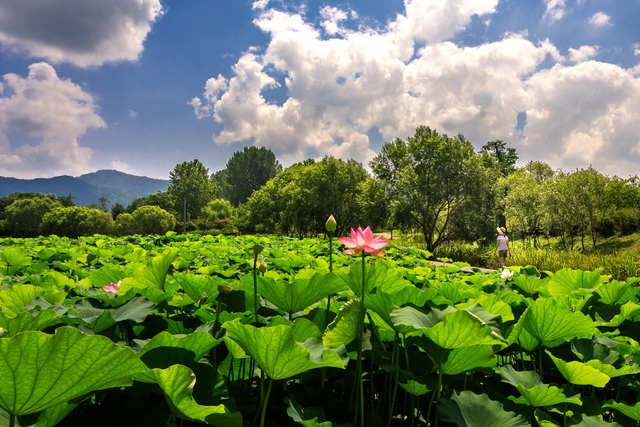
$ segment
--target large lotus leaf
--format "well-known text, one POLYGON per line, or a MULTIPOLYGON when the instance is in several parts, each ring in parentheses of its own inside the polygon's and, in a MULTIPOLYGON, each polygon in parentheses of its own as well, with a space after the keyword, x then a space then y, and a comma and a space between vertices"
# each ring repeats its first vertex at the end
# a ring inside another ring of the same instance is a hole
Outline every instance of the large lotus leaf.
POLYGON ((418 308, 410 305, 403 307, 392 307, 390 317, 396 329, 403 326, 409 326, 413 330, 417 330, 425 328, 430 328, 443 321, 446 315, 458 311, 455 307, 447 305, 442 305, 438 306, 429 301, 427 304, 428 308, 418 308))
POLYGON ((423 291, 414 286, 408 286, 395 293, 391 294, 381 291, 373 293, 367 294, 365 300, 365 307, 372 310, 376 313, 392 328, 399 333, 407 333, 415 329, 405 325, 395 325, 391 317, 392 306, 402 306, 408 303, 411 303, 421 308, 431 297, 430 292, 423 291))
POLYGON ((592 336, 595 331, 595 327, 591 319, 579 312, 572 312, 563 308, 552 298, 540 298, 533 303, 528 309, 524 321, 524 328, 536 339, 542 341, 548 346, 554 341, 561 339, 568 341, 575 338, 588 338, 592 336))
POLYGON ((506 322, 514 320, 514 316, 511 307, 500 299, 498 295, 493 294, 489 295, 484 294, 479 297, 471 299, 463 303, 457 304, 455 308, 461 309, 465 309, 477 304, 493 315, 499 315, 504 323, 506 322))
POLYGON ((593 359, 586 362, 585 364, 594 368, 611 378, 627 375, 632 375, 638 372, 633 367, 629 365, 625 365, 620 368, 616 368, 610 364, 606 364, 601 361, 597 359, 593 359))
POLYGON ((552 360, 559 371, 571 384, 580 385, 589 385, 601 388, 605 386, 609 382, 610 377, 602 372, 586 364, 577 361, 567 362, 554 356, 548 351, 546 352, 552 360))
POLYGON ((487 367, 495 367, 496 363, 496 358, 492 346, 486 345, 479 345, 466 347, 452 350, 443 348, 437 345, 427 337, 420 337, 411 338, 411 341, 423 349, 436 366, 441 373, 447 375, 455 375, 475 369, 487 367))
POLYGON ((119 348, 107 337, 96 335, 87 335, 72 327, 59 327, 53 335, 32 331, 24 332, 13 337, 0 339, 0 407, 15 415, 23 415, 38 412, 93 391, 114 387, 128 386, 132 384, 132 375, 143 372, 147 369, 137 356, 128 348, 119 348))
MULTIPOLYGON (((189 365, 201 359, 206 353, 217 345, 223 340, 214 339, 208 332, 202 331, 195 332, 182 336, 173 335, 165 331, 155 336, 147 342, 137 353, 138 357, 150 368, 164 368, 176 364, 189 365)), ((137 339, 136 342, 141 343, 137 339)))
POLYGON ((531 335, 524 327, 524 321, 526 317, 526 310, 512 329, 507 339, 510 345, 516 343, 521 347, 527 351, 531 351, 537 347, 541 342, 531 335))
POLYGON ((11 337, 21 332, 28 331, 35 331, 42 330, 56 323, 60 317, 57 313, 52 310, 42 310, 35 313, 27 312, 20 313, 18 316, 9 319, 5 317, 3 313, 0 313, 0 327, 1 327, 8 331, 6 337, 11 337))
POLYGON ((430 328, 422 328, 419 330, 440 347, 447 349, 452 349, 480 345, 489 345, 502 344, 501 341, 492 335, 492 329, 477 317, 465 310, 458 310, 445 316, 444 320, 430 328))
POLYGON ((634 318, 640 315, 640 306, 636 303, 632 302, 628 302, 618 307, 620 312, 611 318, 608 322, 604 321, 601 321, 605 326, 614 327, 620 326, 624 321, 634 318))
POLYGON ((418 397, 423 395, 427 393, 432 390, 427 385, 412 379, 400 382, 400 386, 412 395, 418 397))
POLYGON ((609 400, 604 404, 603 403, 602 408, 610 408, 615 409, 619 411, 628 417, 629 417, 636 421, 640 422, 640 401, 632 405, 629 405, 625 403, 617 402, 613 400, 609 400))
POLYGON ((276 380, 288 378, 309 370, 325 366, 330 367, 344 368, 342 360, 338 354, 329 349, 322 350, 320 359, 312 360, 310 351, 301 344, 295 341, 293 328, 283 325, 269 327, 257 328, 250 325, 243 325, 235 321, 230 321, 223 324, 227 332, 227 337, 237 342, 244 351, 251 356, 265 373, 272 379, 276 380))
POLYGON ((557 272, 551 279, 547 288, 551 296, 569 295, 578 294, 576 295, 587 294, 599 287, 609 279, 605 276, 601 276, 602 268, 597 269, 592 272, 565 268, 557 272))
POLYGON ((286 325, 293 328, 294 334, 294 338, 296 342, 305 342, 309 338, 322 338, 322 331, 310 320, 306 318, 298 318, 293 322, 283 317, 276 317, 271 320, 267 326, 270 327, 280 325, 286 325))
POLYGON ((590 417, 585 414, 577 414, 560 422, 555 421, 549 414, 540 410, 535 410, 535 417, 540 427, 559 427, 563 426, 568 427, 623 427, 618 423, 605 421, 599 416, 592 416, 590 417))
POLYGON ((90 273, 90 278, 92 286, 97 287, 107 286, 112 283, 116 283, 120 281, 126 277, 126 274, 115 266, 113 265, 106 265, 90 273))
POLYGON ((140 268, 134 271, 132 277, 125 278, 122 282, 122 285, 128 285, 123 287, 123 291, 126 291, 127 286, 140 287, 144 288, 149 287, 159 290, 164 290, 165 281, 171 265, 178 255, 178 250, 172 249, 163 254, 152 258, 145 267, 140 268))
POLYGON ((491 313, 484 308, 478 304, 473 304, 475 305, 462 309, 476 317, 483 323, 489 326, 493 332, 493 336, 505 342, 508 341, 503 338, 502 319, 500 315, 491 313))
POLYGON ((332 273, 317 273, 310 279, 294 279, 291 283, 280 280, 276 281, 268 277, 258 277, 258 293, 277 307, 289 313, 294 313, 305 309, 312 304, 321 300, 329 295, 346 290, 344 283, 338 276, 332 273))
POLYGON ((438 290, 441 296, 447 300, 451 305, 456 304, 462 301, 467 299, 474 294, 469 291, 477 292, 474 288, 469 287, 467 284, 460 280, 450 281, 443 282, 440 286, 438 290))
POLYGON ((9 318, 15 317, 24 311, 23 307, 37 297, 44 295, 45 291, 41 287, 25 284, 16 284, 0 292, 0 309, 5 316, 9 318))
MULTIPOLYGON (((407 281, 398 270, 389 266, 384 262, 379 260, 374 263, 365 267, 365 282, 367 293, 372 292, 374 288, 378 288, 384 292, 391 294, 398 292, 405 287, 412 286, 411 282, 407 281)), ((362 282, 363 278, 362 271, 362 262, 356 262, 348 269, 342 269, 335 272, 359 298, 362 294, 362 282)))
POLYGON ((445 421, 457 424, 460 427, 526 427, 530 425, 525 418, 512 412, 505 411, 501 403, 492 400, 485 394, 478 395, 470 391, 464 391, 460 393, 454 391, 451 399, 443 398, 438 402, 438 407, 441 418, 445 421))
POLYGON ((211 425, 223 427, 241 427, 243 423, 241 412, 231 412, 223 404, 210 406, 201 405, 196 402, 193 397, 193 387, 196 377, 191 369, 183 365, 173 365, 166 369, 153 369, 152 372, 157 382, 162 389, 174 415, 180 418, 200 422, 211 425))
POLYGON ((22 249, 16 246, 9 246, 0 251, 0 275, 13 276, 18 271, 31 263, 32 261, 31 257, 22 249))
POLYGON ((500 368, 501 372, 502 381, 512 384, 520 393, 522 397, 512 399, 515 403, 520 403, 535 407, 541 407, 555 405, 561 403, 569 403, 581 405, 582 403, 578 395, 567 397, 562 390, 557 387, 542 383, 539 375, 532 371, 515 371, 511 365, 507 365, 500 368))
POLYGON ((224 283, 211 276, 192 274, 175 274, 174 277, 180 286, 193 301, 209 302, 214 301, 219 294, 218 285, 224 283))
MULTIPOLYGON (((76 282, 72 279, 66 275, 57 271, 53 270, 49 270, 43 273, 41 286, 46 289, 53 289, 57 290, 62 288, 66 286, 70 288, 74 288, 76 286, 76 282)), ((67 293, 60 291, 65 295, 67 293)), ((32 282, 31 280, 31 284, 37 284, 32 282)))
POLYGON ((600 300, 605 304, 609 305, 613 305, 617 303, 624 296, 627 291, 631 286, 626 283, 622 283, 615 280, 607 284, 596 289, 596 293, 600 296, 600 300))
POLYGON ((356 339, 357 335, 359 320, 361 316, 360 304, 359 300, 350 300, 341 307, 335 319, 328 326, 322 338, 323 345, 336 348, 342 345, 346 345, 356 339))
MULTIPOLYGON (((594 339, 589 339, 573 340, 571 343, 571 351, 579 357, 583 361, 588 361, 594 359, 598 360, 605 364, 613 365, 623 357, 622 353, 625 353, 621 347, 618 349, 613 349, 620 345, 624 346, 625 344, 604 337, 600 338, 594 335, 594 339)), ((630 354, 632 350, 629 348, 625 356, 630 354)))
POLYGON ((538 277, 533 277, 525 275, 520 274, 512 280, 512 283, 525 292, 530 295, 533 295, 539 292, 541 287, 545 285, 549 282, 550 278, 541 279, 538 277))

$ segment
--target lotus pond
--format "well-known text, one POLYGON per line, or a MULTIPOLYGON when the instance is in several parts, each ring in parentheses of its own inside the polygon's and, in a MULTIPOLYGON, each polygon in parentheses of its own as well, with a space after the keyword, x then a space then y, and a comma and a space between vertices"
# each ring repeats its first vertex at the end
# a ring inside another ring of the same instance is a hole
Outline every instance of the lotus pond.
POLYGON ((387 246, 383 257, 344 255, 337 238, 330 247, 329 240, 181 235, 170 233, 164 236, 115 238, 96 236, 75 240, 55 237, 31 239, 0 239, 0 426, 186 426, 206 424, 217 426, 489 426, 640 426, 640 331, 637 278, 614 282, 598 270, 591 272, 567 269, 553 273, 514 267, 505 272, 463 272, 460 267, 434 267, 428 260, 430 254, 414 248, 387 246))

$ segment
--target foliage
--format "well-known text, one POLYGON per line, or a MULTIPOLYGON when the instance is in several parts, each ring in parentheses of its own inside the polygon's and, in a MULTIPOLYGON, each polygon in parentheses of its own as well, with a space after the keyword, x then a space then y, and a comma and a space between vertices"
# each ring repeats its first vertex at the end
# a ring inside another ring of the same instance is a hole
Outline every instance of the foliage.
POLYGON ((483 146, 480 155, 486 168, 495 169, 503 176, 507 176, 516 171, 515 164, 519 157, 518 156, 515 148, 507 147, 505 142, 501 140, 498 140, 489 142, 483 146))
POLYGON ((493 222, 494 217, 490 214, 490 209, 493 205, 493 197, 491 188, 492 173, 483 166, 480 158, 474 151, 470 142, 460 135, 453 138, 426 127, 418 127, 414 135, 408 138, 406 142, 399 139, 383 145, 379 155, 372 160, 371 166, 376 177, 382 181, 389 195, 395 203, 396 219, 402 219, 404 228, 416 227, 423 233, 427 250, 432 252, 445 241, 450 240, 457 234, 472 236, 486 235, 487 229, 493 222))
POLYGON ((41 225, 44 215, 57 207, 63 206, 53 199, 45 196, 46 197, 26 198, 17 200, 5 208, 6 226, 11 232, 14 237, 34 237, 39 235, 41 225))
POLYGON ((42 221, 41 230, 44 235, 55 234, 61 236, 71 237, 75 238, 80 236, 98 234, 109 234, 113 231, 114 223, 113 219, 110 213, 95 209, 84 207, 58 207, 45 214, 42 221))
POLYGON ((183 220, 194 219, 199 218, 201 211, 208 202, 212 200, 219 191, 217 184, 210 179, 208 170, 198 159, 184 162, 175 166, 174 170, 170 172, 170 183, 168 187, 167 192, 175 201, 174 209, 182 215, 186 205, 187 218, 183 218, 183 220))
POLYGON ((152 234, 164 234, 168 231, 173 230, 176 226, 176 220, 173 215, 157 206, 142 206, 138 208, 131 214, 132 226, 136 234, 141 234, 145 235, 152 234))
POLYGON ((103 424, 130 424, 159 427, 177 423, 238 427, 259 419, 261 425, 355 425, 393 425, 402 418, 415 427, 450 424, 474 426, 636 425, 640 418, 638 407, 638 305, 637 278, 613 282, 600 271, 560 270, 554 273, 515 267, 509 276, 496 272, 464 273, 457 267, 433 267, 426 259, 430 254, 416 249, 390 246, 383 257, 367 264, 334 251, 334 272, 329 272, 325 245, 313 239, 177 235, 171 232, 163 236, 113 239, 103 236, 84 237, 81 242, 66 238, 0 239, 0 275, 4 276, 0 297, 0 379, 0 415, 6 425, 95 425, 97 416, 103 424), (258 277, 258 294, 254 292, 253 260, 259 255, 269 268, 258 277), (358 405, 348 400, 361 385, 364 397, 358 405), (362 336, 355 332, 361 315, 366 319, 362 336), (362 349, 362 372, 357 367, 356 348, 362 349), (329 314, 324 297, 334 294, 329 314), (258 303, 257 323, 252 309, 258 303), (363 414, 353 410, 362 404, 363 414))
POLYGON ((331 213, 340 220, 335 234, 342 234, 351 227, 358 227, 360 220, 360 210, 358 204, 358 186, 367 180, 368 174, 361 164, 353 160, 346 161, 326 156, 321 162, 310 161, 305 164, 296 164, 288 168, 271 180, 263 187, 252 194, 247 203, 249 214, 249 223, 254 226, 262 226, 269 230, 277 230, 286 234, 311 235, 324 231, 324 224, 331 213))
POLYGON ((214 174, 214 178, 222 188, 222 193, 227 200, 229 200, 234 207, 246 202, 253 192, 261 188, 266 182, 275 177, 278 173, 282 171, 282 167, 276 158, 274 153, 265 147, 245 146, 243 151, 236 151, 228 161, 224 169, 214 174))

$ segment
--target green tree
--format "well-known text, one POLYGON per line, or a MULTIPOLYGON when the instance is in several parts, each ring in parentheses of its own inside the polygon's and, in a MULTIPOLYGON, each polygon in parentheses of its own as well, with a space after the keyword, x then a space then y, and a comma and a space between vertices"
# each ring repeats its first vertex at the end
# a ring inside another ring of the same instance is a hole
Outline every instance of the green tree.
POLYGON ((126 212, 126 208, 121 204, 120 203, 116 203, 111 209, 111 213, 114 219, 114 220, 121 214, 126 212))
POLYGON ((245 203, 252 193, 260 188, 282 171, 282 168, 275 155, 272 151, 264 147, 252 147, 244 147, 243 151, 238 151, 234 153, 227 163, 225 169, 219 171, 214 175, 214 179, 221 185, 223 194, 236 208, 240 203, 245 203))
POLYGON ((133 228, 136 233, 145 235, 154 234, 164 234, 168 231, 173 230, 176 226, 176 220, 174 216, 168 212, 156 206, 143 206, 135 210, 132 215, 133 228))
POLYGON ((489 142, 482 147, 480 154, 485 167, 496 169, 502 176, 506 176, 516 171, 515 164, 519 157, 518 156, 515 148, 508 147, 504 141, 499 140, 489 142))
POLYGON ((229 219, 235 216, 234 208, 229 200, 219 198, 211 201, 207 204, 203 210, 203 213, 207 220, 211 221, 229 219))
POLYGON ((176 205, 176 199, 167 191, 150 194, 146 196, 139 197, 133 200, 127 207, 126 212, 129 213, 133 213, 138 208, 142 206, 157 206, 171 213, 177 217, 179 216, 178 211, 175 209, 176 205))
POLYGON ((136 232, 133 216, 132 214, 124 212, 124 213, 119 214, 115 220, 114 229, 116 235, 121 236, 125 236, 137 233, 136 232))
POLYGON ((186 161, 175 166, 174 170, 170 174, 170 182, 167 191, 175 201, 174 209, 182 215, 185 204, 186 206, 187 220, 199 218, 202 209, 208 202, 212 200, 219 191, 216 184, 210 179, 208 170, 199 160, 195 159, 190 162, 186 161))
POLYGON ((362 215, 358 203, 358 186, 367 180, 368 174, 361 164, 353 160, 346 161, 326 156, 321 162, 307 161, 293 165, 271 180, 259 190, 253 193, 247 203, 250 224, 264 227, 268 230, 276 229, 287 234, 297 234, 301 236, 314 235, 324 231, 324 225, 328 217, 333 214, 338 222, 337 235, 361 224, 362 215))
POLYGON ((109 210, 109 206, 111 202, 107 197, 103 196, 98 199, 99 204, 99 208, 104 212, 108 212, 109 210))
POLYGON ((381 180, 397 206, 396 210, 405 214, 410 220, 410 225, 418 228, 424 236, 427 251, 434 252, 439 245, 458 236, 465 235, 469 237, 479 231, 486 233, 487 228, 495 219, 487 209, 495 202, 492 190, 492 174, 482 165, 480 157, 476 154, 470 142, 461 135, 452 138, 423 126, 416 129, 416 133, 405 141, 398 139, 383 145, 379 155, 374 158, 370 164, 376 177, 381 180), (468 221, 471 216, 475 221, 468 221))
POLYGON ((44 235, 54 234, 74 238, 96 234, 111 234, 114 226, 112 215, 99 209, 93 209, 86 207, 72 206, 74 207, 58 207, 45 214, 42 221, 41 230, 44 235))
POLYGON ((57 207, 63 206, 51 197, 37 197, 33 198, 18 199, 5 208, 5 225, 13 237, 37 237, 40 233, 40 227, 45 214, 57 207))

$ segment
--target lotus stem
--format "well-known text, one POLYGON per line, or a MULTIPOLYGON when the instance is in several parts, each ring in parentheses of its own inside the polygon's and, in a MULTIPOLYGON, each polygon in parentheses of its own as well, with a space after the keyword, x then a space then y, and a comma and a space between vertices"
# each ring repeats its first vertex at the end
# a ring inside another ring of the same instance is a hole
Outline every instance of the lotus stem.
POLYGON ((16 417, 15 414, 11 413, 10 415, 9 422, 9 427, 15 427, 15 421, 16 417))
POLYGON ((265 421, 266 411, 273 384, 273 379, 269 377, 269 383, 267 389, 266 394, 264 397, 262 408, 260 423, 260 427, 264 427, 265 421))
POLYGON ((257 288, 257 260, 258 256, 256 253, 254 256, 253 274, 254 290, 254 322, 257 326, 258 320, 258 297, 259 299, 257 288))
POLYGON ((392 396, 389 405, 389 415, 387 425, 387 427, 390 427, 393 416, 393 411, 397 394, 399 379, 399 359, 398 336, 398 331, 396 334, 394 342, 393 357, 395 364, 395 378, 392 396))

